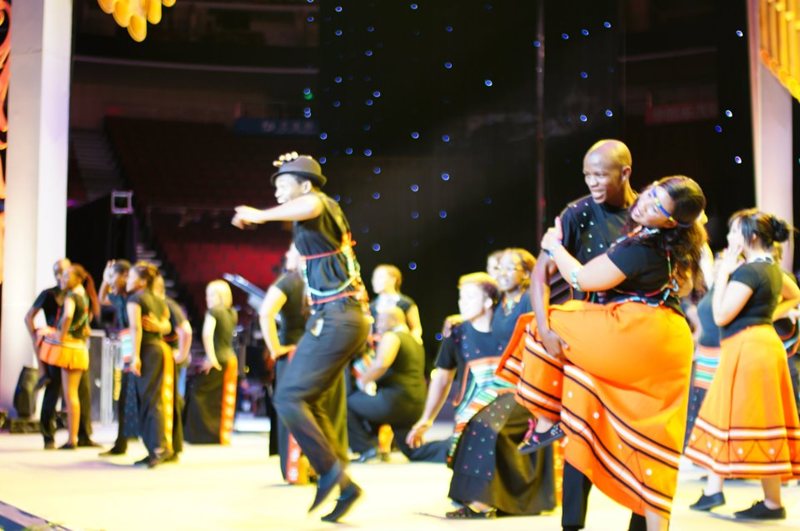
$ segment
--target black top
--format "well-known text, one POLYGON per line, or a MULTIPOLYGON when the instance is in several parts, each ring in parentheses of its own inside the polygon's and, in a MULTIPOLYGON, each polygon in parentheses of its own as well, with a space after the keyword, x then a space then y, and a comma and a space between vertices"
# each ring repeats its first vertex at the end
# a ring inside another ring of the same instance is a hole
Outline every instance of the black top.
POLYGON ((495 306, 491 325, 493 335, 502 343, 504 349, 510 339, 520 315, 531 312, 532 309, 529 295, 527 291, 522 294, 520 299, 507 314, 504 308, 502 300, 495 306))
POLYGON ((208 314, 216 320, 216 325, 214 331, 214 347, 217 360, 221 366, 226 364, 229 359, 235 355, 233 348, 233 337, 238 318, 236 310, 232 308, 226 308, 222 306, 216 306, 208 310, 208 314))
POLYGON ((443 339, 435 363, 436 367, 446 369, 457 369, 457 374, 462 375, 467 363, 484 357, 501 356, 505 347, 505 343, 501 341, 491 332, 481 332, 475 329, 470 322, 467 321, 453 327, 451 335, 443 339))
MULTIPOLYGON (((129 296, 127 302, 139 305, 141 308, 141 316, 143 317, 151 313, 156 316, 162 318, 167 316, 168 309, 165 301, 156 296, 150 289, 143 289, 129 296)), ((164 338, 160 332, 153 332, 142 330, 142 344, 151 343, 158 343, 164 338)))
MULTIPOLYGON (((562 243, 568 252, 583 265, 595 257, 604 254, 622 234, 622 230, 627 218, 627 209, 614 207, 606 204, 598 204, 588 195, 567 205, 560 215, 562 230, 562 243)), ((586 298, 584 293, 577 291, 570 293, 569 285, 560 276, 558 272, 551 281, 551 303, 561 303, 573 297, 577 299, 586 298)))
POLYGON ((45 318, 46 324, 51 327, 56 327, 57 323, 58 313, 61 307, 59 300, 62 296, 62 292, 60 288, 56 286, 44 290, 38 295, 33 304, 32 307, 43 311, 45 318))
POLYGON ((177 330, 187 319, 180 305, 173 299, 167 296, 165 301, 169 310, 169 320, 171 327, 170 333, 164 336, 164 341, 173 348, 177 348, 179 345, 177 330))
POLYGON ((281 345, 295 345, 303 335, 307 318, 307 313, 304 282, 300 274, 296 272, 286 272, 279 277, 273 285, 288 298, 280 310, 279 315, 278 337, 281 345))
POLYGON ((728 338, 750 326, 766 324, 772 324, 772 316, 778 303, 782 288, 782 273, 780 267, 774 263, 763 261, 757 261, 744 264, 737 268, 730 277, 730 281, 741 282, 752 289, 753 293, 739 313, 728 325, 720 327, 722 339, 728 338))
MULTIPOLYGON (((89 303, 88 298, 84 295, 79 295, 73 292, 69 291, 66 293, 66 297, 74 302, 74 311, 68 332, 69 336, 79 339, 86 339, 89 335, 89 329, 88 325, 90 318, 90 314, 88 309, 89 303)), ((60 329, 63 322, 64 317, 62 314, 56 327, 60 329)))
POLYGON ((697 313, 701 328, 701 332, 698 341, 700 345, 708 347, 720 347, 720 330, 714 321, 712 304, 713 292, 713 286, 700 300, 697 304, 697 313))
POLYGON ((619 208, 604 204, 598 204, 588 195, 567 205, 560 215, 564 247, 583 265, 593 258, 606 252, 611 245, 622 233, 622 228, 627 218, 627 208, 619 208))
POLYGON ((115 328, 119 330, 125 329, 129 327, 127 308, 128 297, 125 295, 120 295, 112 293, 109 293, 107 297, 115 311, 115 328))
POLYGON ((665 302, 663 290, 670 280, 670 269, 666 252, 659 247, 659 237, 658 235, 646 240, 635 237, 624 240, 612 247, 607 253, 608 258, 625 274, 626 278, 618 286, 606 293, 608 303, 625 299, 635 296, 641 297, 651 304, 657 304, 663 301, 664 305, 683 315, 679 300, 676 294, 671 291, 665 302))
POLYGON ((418 343, 410 333, 403 331, 390 331, 383 335, 394 334, 400 341, 400 346, 395 360, 386 372, 376 382, 378 389, 389 388, 401 390, 406 394, 423 402, 426 394, 425 374, 425 355, 423 346, 418 343))
MULTIPOLYGON (((402 293, 399 293, 393 296, 396 297, 395 306, 399 307, 405 314, 416 304, 412 298, 402 293)), ((370 302, 370 312, 374 320, 377 319, 377 305, 379 300, 383 300, 385 298, 389 298, 394 297, 391 295, 379 295, 370 302)))
MULTIPOLYGON (((319 216, 309 220, 294 222, 294 243, 301 255, 306 257, 307 280, 310 288, 316 291, 334 294, 356 291, 351 286, 338 292, 350 277, 347 266, 347 260, 344 254, 340 252, 343 236, 350 232, 349 224, 337 202, 321 192, 315 192, 324 205, 324 209, 319 216), (334 253, 327 256, 316 258, 308 258, 323 253, 334 253)), ((316 295, 311 292, 312 300, 317 301, 327 297, 320 295, 316 295)))

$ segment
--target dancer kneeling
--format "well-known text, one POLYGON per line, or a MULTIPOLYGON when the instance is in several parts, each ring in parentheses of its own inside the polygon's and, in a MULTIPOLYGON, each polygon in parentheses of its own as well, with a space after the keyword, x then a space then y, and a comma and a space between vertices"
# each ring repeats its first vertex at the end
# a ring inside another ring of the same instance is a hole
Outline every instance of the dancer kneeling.
POLYGON ((581 292, 602 292, 603 305, 576 300, 549 308, 550 327, 567 343, 563 360, 548 356, 538 331, 530 329, 507 349, 498 374, 520 374, 516 398, 537 417, 537 425, 528 442, 530 449, 540 448, 565 434, 570 437, 564 445, 565 459, 608 496, 646 518, 648 530, 667 529, 676 485, 680 453, 684 436, 693 345, 690 329, 681 311, 678 298, 679 287, 698 279, 698 262, 706 234, 696 221, 705 206, 705 198, 697 183, 687 177, 677 176, 662 178, 645 190, 630 209, 629 232, 606 253, 583 266, 562 247, 559 223, 544 236, 541 247, 551 255, 563 277, 581 292))
POLYGON ((413 448, 421 445, 423 436, 442 407, 457 373, 461 384, 455 412, 455 427, 447 463, 454 469, 448 497, 463 505, 460 509, 446 513, 447 518, 493 518, 499 511, 506 514, 536 514, 555 507, 552 456, 550 448, 532 455, 522 455, 515 449, 528 427, 529 413, 514 401, 513 386, 494 375, 506 341, 493 335, 491 327, 493 310, 499 295, 498 283, 486 273, 472 273, 459 279, 459 309, 463 322, 453 327, 452 332, 442 343, 436 362, 436 369, 430 385, 423 415, 410 431, 405 441, 413 448))

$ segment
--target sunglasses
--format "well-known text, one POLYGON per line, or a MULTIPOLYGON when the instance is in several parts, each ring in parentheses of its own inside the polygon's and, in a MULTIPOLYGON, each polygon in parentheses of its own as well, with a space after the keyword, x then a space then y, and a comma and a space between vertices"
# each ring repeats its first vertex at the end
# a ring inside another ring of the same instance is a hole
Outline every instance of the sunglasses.
POLYGON ((660 201, 657 195, 656 191, 658 187, 655 182, 651 188, 650 187, 649 193, 655 205, 661 214, 668 220, 677 224, 678 223, 672 216, 664 207, 660 201))

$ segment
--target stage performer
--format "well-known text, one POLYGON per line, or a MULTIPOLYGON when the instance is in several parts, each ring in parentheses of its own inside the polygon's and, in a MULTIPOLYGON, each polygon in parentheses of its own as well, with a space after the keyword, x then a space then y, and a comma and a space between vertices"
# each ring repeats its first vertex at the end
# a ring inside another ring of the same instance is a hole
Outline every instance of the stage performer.
MULTIPOLYGON (((630 183, 632 171, 632 159, 629 149, 623 142, 613 139, 605 139, 592 144, 583 157, 583 175, 589 194, 570 203, 564 208, 559 217, 563 233, 563 246, 582 264, 606 252, 616 239, 621 236, 628 212, 636 197, 630 183)), ((554 262, 546 253, 540 252, 531 279, 531 304, 536 317, 536 325, 541 332, 544 347, 551 356, 559 356, 562 351, 562 340, 551 328, 548 320, 550 303, 562 303, 572 299, 586 299, 587 295, 579 291, 571 290, 569 284, 562 279, 554 262)), ((563 475, 562 524, 564 531, 576 531, 584 527, 592 483, 588 478, 569 463, 565 461, 563 475)), ((632 513, 628 531, 643 531, 646 526, 643 516, 632 513)), ((503 374, 514 383, 518 382, 519 370, 509 366, 503 374)), ((520 323, 519 335, 524 332, 524 323, 520 323)))
POLYGON ((127 311, 132 341, 132 359, 129 370, 135 377, 136 398, 139 408, 139 433, 148 452, 147 456, 135 463, 153 468, 172 456, 172 425, 174 364, 169 346, 163 340, 163 330, 168 328, 169 311, 165 302, 153 293, 153 284, 159 273, 156 265, 140 260, 130 269, 127 282, 127 290, 130 295, 127 300, 127 311), (144 327, 145 317, 153 326, 144 327))
POLYGON ((494 374, 506 342, 493 333, 491 328, 494 309, 499 297, 498 283, 487 273, 480 272, 462 276, 459 280, 459 312, 464 321, 453 326, 450 335, 442 341, 422 415, 407 434, 406 443, 413 448, 421 445, 425 434, 442 407, 457 376, 460 390, 455 405, 456 427, 450 441, 448 464, 453 470, 448 496, 462 507, 445 514, 450 519, 474 519, 493 518, 498 514, 529 515, 552 509, 555 505, 551 448, 531 455, 522 455, 515 449, 528 428, 529 412, 514 402, 513 386, 494 374))
POLYGON ((194 375, 188 385, 185 428, 185 439, 192 443, 229 445, 233 429, 238 381, 238 359, 232 344, 239 315, 232 306, 232 295, 229 284, 223 280, 214 280, 207 285, 206 290, 207 311, 203 322, 202 339, 205 355, 200 373, 194 375))
MULTIPOLYGON (((89 367, 88 339, 90 334, 90 323, 94 315, 99 315, 99 304, 93 279, 81 265, 72 263, 63 273, 61 286, 64 290, 63 301, 55 331, 43 337, 40 352, 40 359, 50 366, 60 368, 63 393, 67 415, 68 441, 59 449, 73 449, 78 446, 79 430, 82 414, 81 400, 91 400, 87 395, 80 396, 81 381, 89 367)), ((83 407, 90 407, 90 403, 85 403, 83 407)))
POLYGON ((773 243, 787 241, 791 227, 784 221, 754 208, 735 212, 729 220, 728 246, 720 261, 712 299, 713 317, 721 332, 721 353, 719 366, 700 410, 685 453, 695 463, 710 470, 706 488, 692 509, 705 510, 723 504, 722 482, 725 477, 761 479, 765 499, 735 513, 737 519, 765 520, 787 518, 781 502, 781 480, 800 477, 800 425, 783 345, 774 328, 773 318, 786 312, 800 303, 800 294, 791 279, 784 281, 784 274, 773 258, 773 243))
POLYGON ((347 458, 346 448, 340 446, 325 404, 327 396, 349 362, 364 349, 370 326, 366 293, 353 247, 348 223, 338 203, 320 190, 326 181, 318 162, 309 156, 293 153, 280 157, 278 170, 272 177, 278 206, 262 210, 246 206, 237 207, 232 223, 239 227, 273 221, 294 221, 294 243, 303 258, 301 270, 305 279, 313 313, 280 385, 274 401, 278 412, 319 476, 316 494, 310 510, 317 508, 338 486, 340 495, 332 512, 321 518, 326 521, 338 521, 361 495, 361 488, 352 481, 344 469, 347 458))

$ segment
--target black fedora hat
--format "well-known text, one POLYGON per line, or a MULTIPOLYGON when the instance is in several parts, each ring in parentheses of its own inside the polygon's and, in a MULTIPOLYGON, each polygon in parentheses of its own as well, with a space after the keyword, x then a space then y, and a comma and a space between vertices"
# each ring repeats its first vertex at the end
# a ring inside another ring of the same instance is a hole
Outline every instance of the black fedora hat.
POLYGON ((320 165, 313 157, 306 155, 300 155, 296 158, 283 162, 275 173, 271 177, 272 185, 277 177, 281 175, 288 174, 294 175, 308 180, 317 186, 322 187, 326 184, 327 178, 322 174, 320 165))

